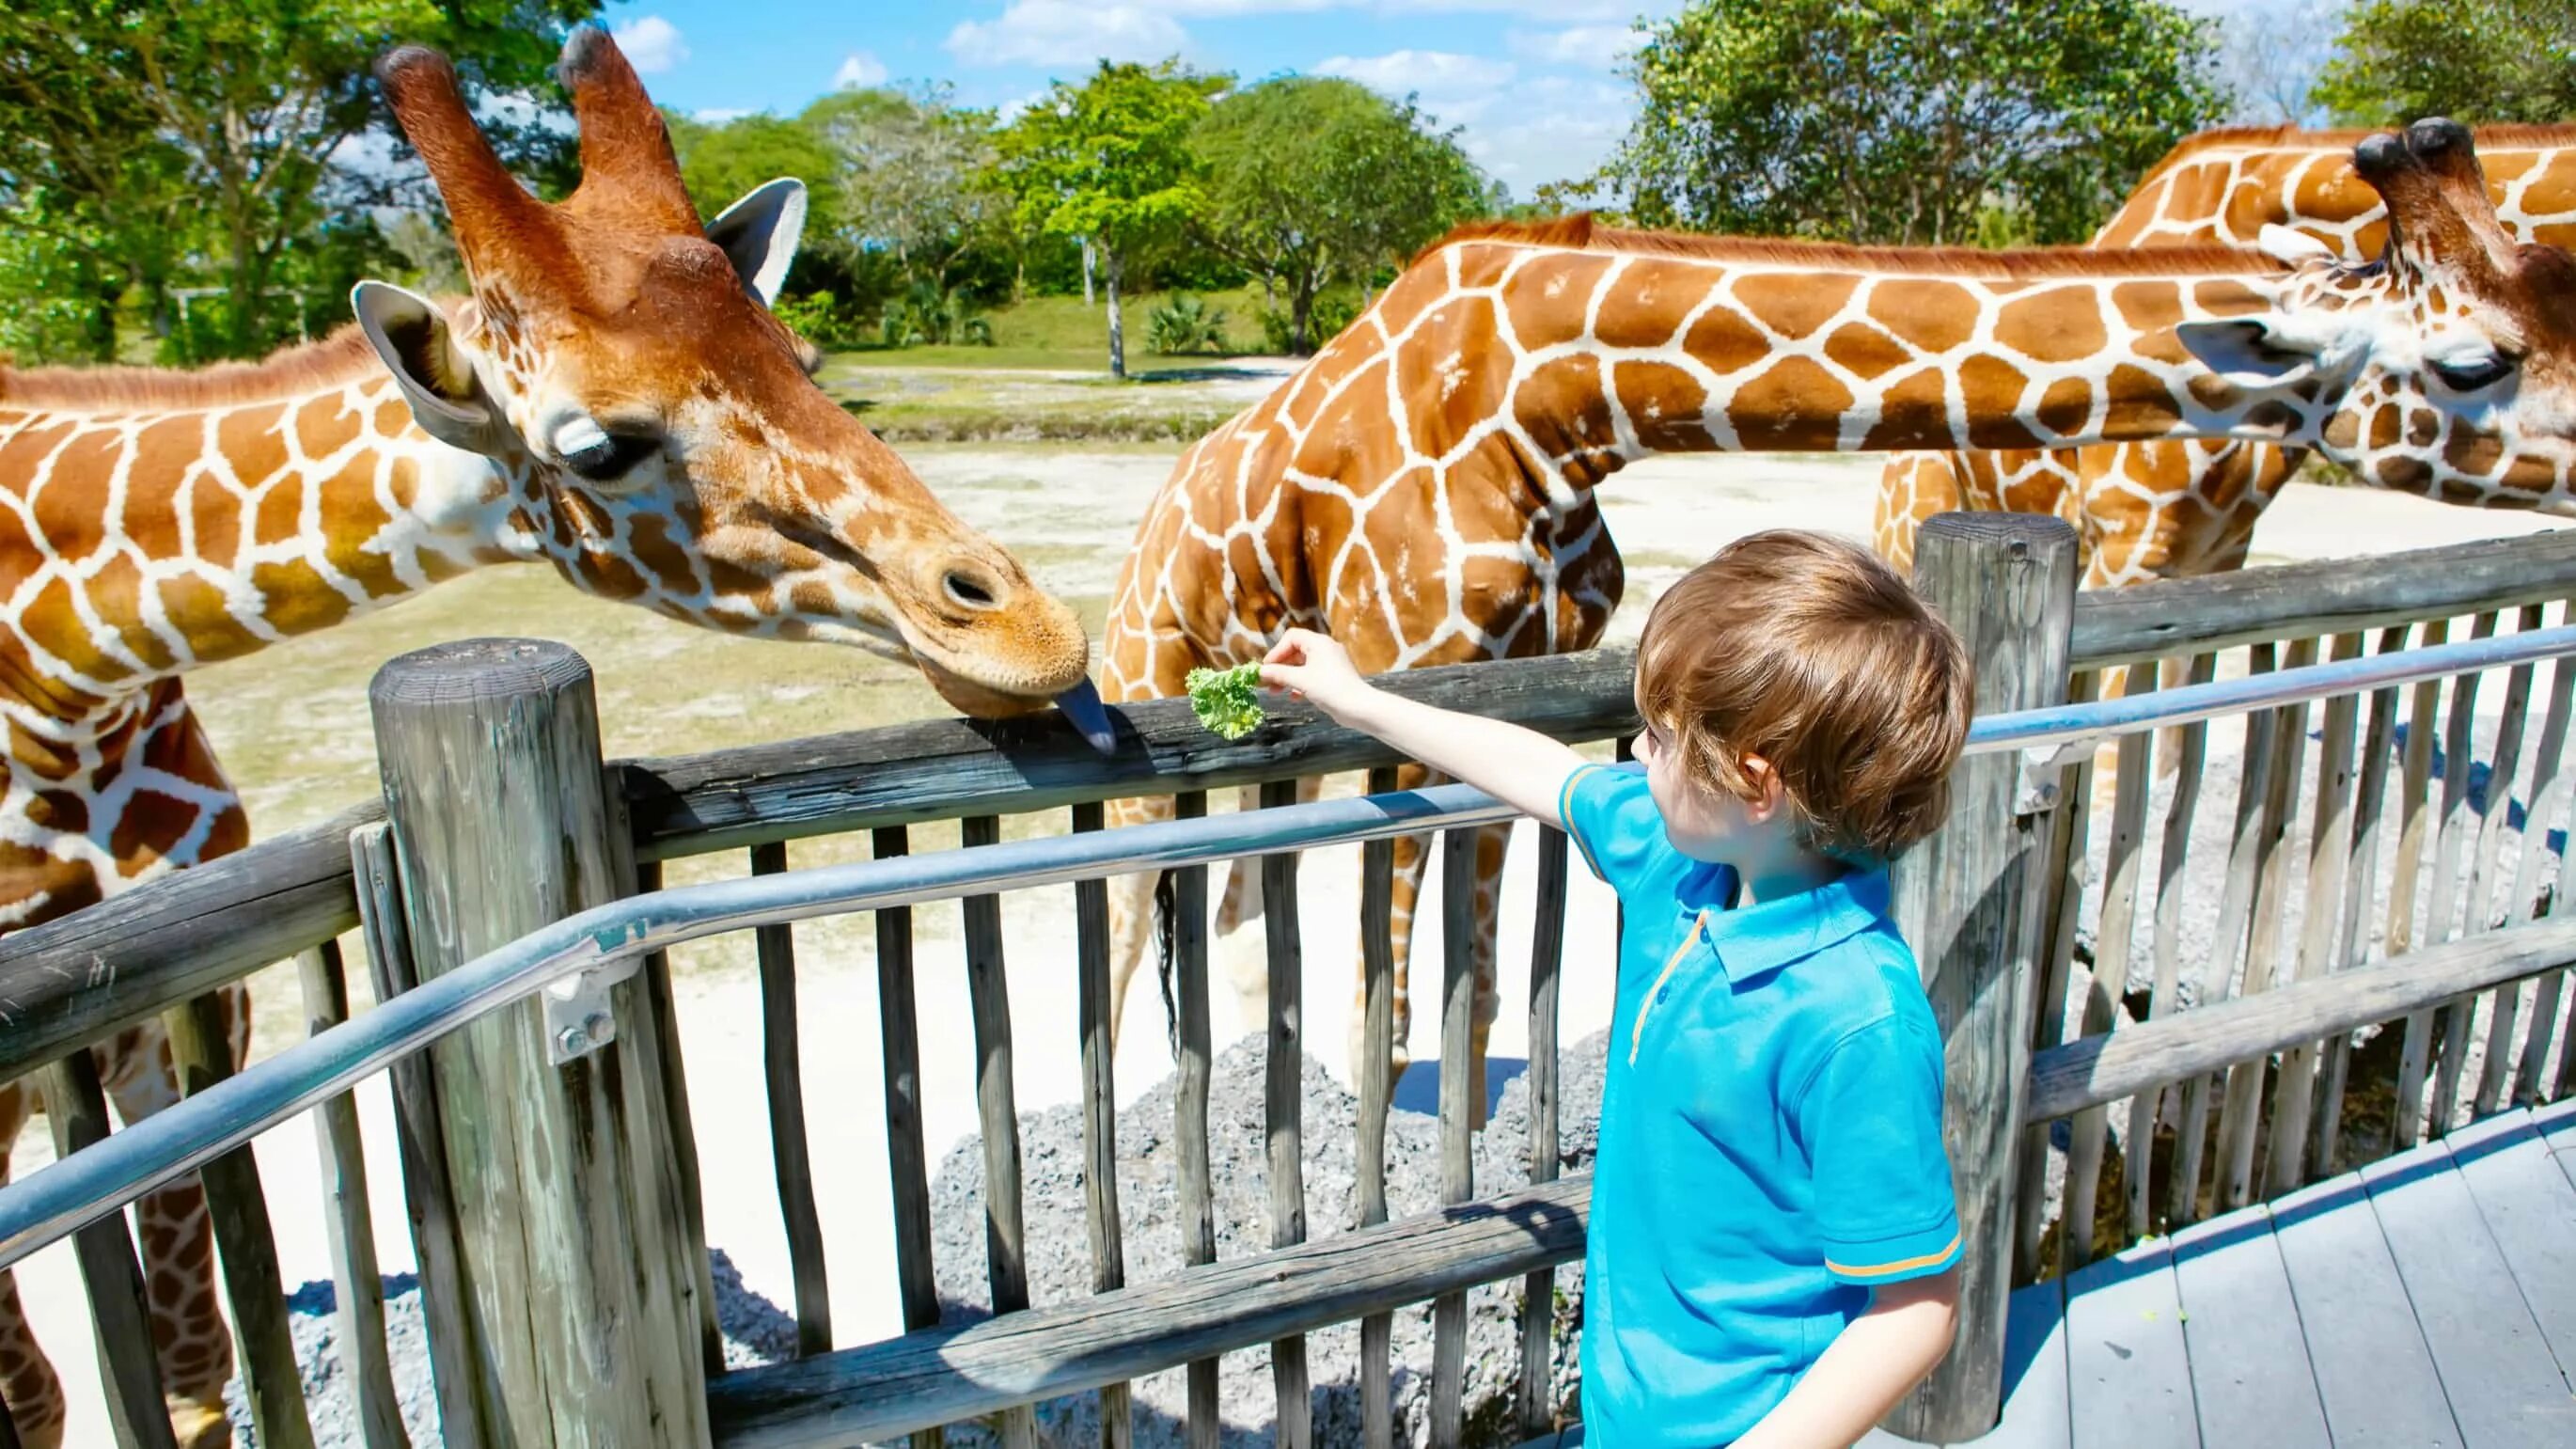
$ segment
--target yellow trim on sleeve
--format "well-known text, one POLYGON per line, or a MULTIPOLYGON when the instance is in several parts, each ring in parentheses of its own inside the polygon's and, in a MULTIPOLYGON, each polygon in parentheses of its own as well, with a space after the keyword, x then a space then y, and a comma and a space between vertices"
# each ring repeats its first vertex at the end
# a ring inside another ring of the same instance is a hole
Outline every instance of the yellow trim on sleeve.
POLYGON ((1941 1263, 1958 1253, 1961 1247, 1961 1238, 1956 1233, 1945 1247, 1933 1253, 1884 1264, 1865 1267, 1846 1266, 1827 1259, 1824 1264, 1831 1272, 1848 1277, 1863 1278, 1884 1277, 1941 1263))
POLYGON ((1588 773, 1606 768, 1600 764, 1586 762, 1568 775, 1561 786, 1557 807, 1558 825, 1573 840, 1589 868, 1599 880, 1607 878, 1583 833, 1576 829, 1570 817, 1571 794, 1578 782, 1588 773))

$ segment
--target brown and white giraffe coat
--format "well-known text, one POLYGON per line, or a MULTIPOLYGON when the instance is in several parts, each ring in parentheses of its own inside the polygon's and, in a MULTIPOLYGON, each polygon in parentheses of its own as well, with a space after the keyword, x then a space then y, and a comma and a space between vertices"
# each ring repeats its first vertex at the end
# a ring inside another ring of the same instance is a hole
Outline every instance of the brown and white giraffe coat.
MULTIPOLYGON (((913 660, 948 701, 974 714, 1021 714, 1056 702, 1105 731, 1087 674, 1088 645, 1072 609, 1035 587, 1012 556, 954 519, 894 455, 810 382, 806 350, 767 310, 802 227, 802 186, 772 182, 702 229, 650 100, 604 31, 584 26, 567 42, 561 71, 580 121, 583 182, 560 206, 537 202, 504 170, 475 126, 447 62, 426 50, 398 50, 378 68, 395 113, 441 190, 474 286, 471 297, 435 303, 375 282, 356 289, 357 327, 265 363, 196 373, 0 371, 0 720, 0 930, 39 922, 243 845, 248 825, 181 691, 186 670, 354 618, 487 562, 544 561, 581 589, 725 632, 855 644, 913 660)), ((137 1204, 159 1368, 181 1445, 228 1443, 223 1394, 233 1356, 215 1296, 208 1220, 193 1181, 137 1204)), ((27 1329, 12 1279, 0 1274, 0 1382, 20 1443, 50 1447, 63 1433, 62 1389, 27 1329)), ((102 1077, 129 1122, 175 1098, 167 1040, 153 1022, 100 1048, 102 1077)), ((0 1154, 37 1104, 15 1083, 0 1089, 0 1154)), ((237 986, 221 992, 237 1062, 247 1047, 248 1007, 237 986)))
MULTIPOLYGON (((1887 250, 1692 239, 1596 228, 1587 220, 1469 229, 1429 249, 1364 316, 1269 397, 1188 450, 1149 509, 1112 601, 1104 692, 1119 700, 1178 694, 1189 668, 1253 660, 1289 625, 1328 631, 1366 672, 1588 648, 1621 595, 1622 571, 1590 491, 1625 462, 1652 452, 2071 445, 2110 439, 2214 436, 2311 443, 2365 468, 2452 448, 2539 487, 2565 487, 2576 452, 2576 323, 2549 297, 2576 264, 2560 251, 2510 266, 2464 146, 2411 148, 2385 136, 2368 148, 2367 176, 2406 220, 2408 245, 2374 266, 2279 262, 2235 249, 2022 253, 1887 250), (2505 402, 2464 401, 2427 389, 2426 361, 2493 362, 2510 342, 2521 380, 2505 402)), ((1495 829, 1479 850, 1476 1063, 1494 1010, 1491 921, 1503 832, 1495 829)), ((1397 1042, 1406 1034, 1404 927, 1425 860, 1421 840, 1398 844, 1397 1042)), ((1120 989, 1142 951, 1145 882, 1118 892, 1120 989)), ((1249 872, 1236 870, 1219 930, 1250 914, 1249 872)), ((1125 821, 1163 807, 1128 801, 1125 821)))
MULTIPOLYGON (((1935 513, 1957 509, 2056 513, 2077 529, 2091 588, 2226 571, 2242 565, 2260 515, 2304 461, 2304 450, 2236 440, 2160 440, 2072 449, 1898 454, 1887 462, 1873 531, 1877 551, 1901 566, 1910 561, 1913 531, 1935 513)), ((2091 242, 2097 248, 2258 242, 2265 227, 2284 227, 2355 263, 2378 255, 2386 240, 2386 208, 2352 166, 2352 149, 2368 133, 2277 128, 2218 129, 2187 138, 2154 167, 2091 242)), ((2576 245, 2576 126, 2478 127, 2474 142, 2499 222, 2519 241, 2562 247, 2576 245)), ((2436 484, 2443 500, 2477 506, 2556 508, 2568 501, 2452 479, 2436 484)))

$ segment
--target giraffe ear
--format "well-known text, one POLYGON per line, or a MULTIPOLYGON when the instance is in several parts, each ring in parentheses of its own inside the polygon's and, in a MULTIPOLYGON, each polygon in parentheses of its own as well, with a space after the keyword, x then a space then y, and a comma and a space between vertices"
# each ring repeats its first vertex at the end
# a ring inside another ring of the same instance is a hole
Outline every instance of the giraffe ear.
POLYGON ((2294 266, 2317 260, 2331 260, 2335 253, 2326 243, 2299 231, 2274 223, 2265 223, 2260 229, 2257 240, 2257 248, 2277 261, 2294 266))
POLYGON ((352 305, 363 334, 391 372, 418 426, 437 440, 478 454, 493 455, 509 445, 508 427, 455 342, 446 315, 430 300, 390 284, 368 280, 353 287, 352 305))
POLYGON ((763 184, 725 209, 705 227, 707 236, 727 253, 747 288, 765 305, 774 304, 797 249, 809 207, 807 190, 801 180, 782 178, 763 184))
POLYGON ((2313 382, 2333 386, 2344 384, 2368 352, 2368 335, 2358 326, 2328 318, 2322 327, 2284 314, 2180 322, 2175 329, 2177 339, 2191 355, 2232 386, 2259 392, 2277 391, 2313 382))

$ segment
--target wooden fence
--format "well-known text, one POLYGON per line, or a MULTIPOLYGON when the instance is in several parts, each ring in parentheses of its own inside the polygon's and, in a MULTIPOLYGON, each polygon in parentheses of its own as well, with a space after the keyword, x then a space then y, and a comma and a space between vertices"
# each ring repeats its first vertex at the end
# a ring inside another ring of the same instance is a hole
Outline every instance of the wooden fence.
MULTIPOLYGON (((2065 767, 2051 803, 2010 756, 1972 761, 1952 829, 1900 864, 1899 901, 1951 1038, 1954 1148, 1977 1256, 1960 1350, 1899 1418, 1919 1438, 1965 1437, 1992 1421, 2006 1286, 2496 1109, 2569 1089, 2560 1018, 2576 923, 2552 919, 2568 883, 2529 848, 2505 868, 2506 800, 2526 799, 2525 841, 2563 821, 2570 665, 2556 664, 2532 738, 2533 668, 2510 674, 2483 792, 2473 770, 2478 676, 2324 703, 2249 715, 2234 800, 2203 799, 2213 725, 2121 743, 2114 797, 2096 807, 2089 759, 2065 767), (2185 1001, 2186 882, 2222 871, 2212 991, 2185 1001), (2224 860, 2193 858, 2194 822, 2230 807, 2224 860), (2396 1024, 2356 1053, 2356 1029, 2396 1024)), ((716 1351, 685 1093, 663 962, 650 960, 617 1004, 619 1042, 570 1069, 529 1065, 530 1004, 396 1068, 404 1174, 449 1444, 558 1441, 494 1373, 472 1199, 506 1152, 467 1084, 488 1067, 566 1143, 609 1123, 626 1155, 538 1185, 633 1224, 580 1280, 594 1305, 623 1268, 656 1263, 653 1302, 620 1301, 697 1349, 601 1374, 564 1345, 524 1344, 525 1365, 588 1384, 574 1408, 673 1384, 702 1408, 656 1399, 648 1442, 849 1443, 994 1416, 1007 1443, 1032 1442, 1032 1403, 1102 1387, 1108 1438, 1125 1441, 1120 1383, 1188 1363, 1192 1443, 1216 1443, 1215 1354, 1272 1344, 1282 1443, 1307 1442, 1301 1334, 1359 1319, 1370 1442, 1388 1440, 1387 1314, 1435 1301, 1432 1442, 1459 1442, 1463 1293, 1477 1283, 1524 1282, 1518 1429, 1547 1428, 1551 1269, 1580 1255, 1589 1174, 1558 1179, 1557 990, 1567 868, 1563 837, 1543 832, 1531 978, 1529 1188, 1479 1201, 1470 1177, 1464 1071, 1441 1074, 1442 1212, 1385 1222, 1386 1080, 1361 1077, 1359 1228, 1307 1242, 1299 1177, 1300 978, 1295 856, 1268 857, 1270 1253, 1218 1263, 1207 1173, 1208 1007, 1205 867, 1176 873, 1183 1275, 1126 1287, 1113 1167, 1105 888, 1077 887, 1085 1146, 1095 1297, 1028 1309, 999 898, 965 903, 995 1319, 936 1327, 909 911, 880 911, 875 922, 902 1338, 835 1353, 804 1134, 790 932, 759 933, 771 1118, 802 1358, 727 1374, 716 1351)), ((1306 775, 1364 769, 1381 789, 1397 759, 1293 704, 1246 741, 1216 741, 1175 701, 1125 710, 1120 752, 1104 762, 1054 720, 996 726, 944 720, 677 759, 615 762, 580 784, 598 738, 579 661, 547 653, 468 709, 437 689, 402 691, 403 669, 454 670, 454 655, 388 666, 377 711, 393 815, 378 803, 0 941, 0 1074, 43 1073, 70 1146, 106 1131, 83 1045, 155 1012, 184 1023, 207 990, 297 954, 316 1030, 346 1014, 340 935, 358 927, 384 996, 547 914, 658 882, 661 861, 723 849, 775 873, 790 839, 866 831, 878 857, 907 852, 912 825, 958 819, 967 849, 997 841, 1001 814, 1052 811, 1091 831, 1107 799, 1167 792, 1194 815, 1211 789, 1256 784, 1276 804, 1306 775), (450 744, 543 717, 482 765, 473 788, 537 810, 506 829, 435 808, 436 791, 466 789, 450 744), (488 862, 549 858, 577 866, 548 896, 488 862)), ((1989 708, 2082 696, 2168 661, 2193 678, 2530 626, 2576 591, 2576 536, 2552 535, 2073 598, 2064 542, 2040 519, 1946 519, 1929 540, 1924 583, 1977 640, 1989 708)), ((262 1443, 310 1441, 248 1148, 208 1170, 262 1443)), ((1633 730, 1624 652, 1403 675, 1396 688, 1584 742, 1633 730)), ((369 1449, 399 1444, 374 1285, 366 1172, 346 1099, 320 1114, 333 1164, 334 1256, 369 1449)), ((130 1244, 113 1216, 80 1234, 122 1435, 156 1443, 159 1406, 130 1244)), ((1367 1062, 1389 1041, 1389 845, 1364 849, 1367 1062)), ((1443 1062, 1465 1061, 1466 893, 1448 891, 1443 1062)), ((221 1074, 179 1034, 196 1086, 221 1074)))

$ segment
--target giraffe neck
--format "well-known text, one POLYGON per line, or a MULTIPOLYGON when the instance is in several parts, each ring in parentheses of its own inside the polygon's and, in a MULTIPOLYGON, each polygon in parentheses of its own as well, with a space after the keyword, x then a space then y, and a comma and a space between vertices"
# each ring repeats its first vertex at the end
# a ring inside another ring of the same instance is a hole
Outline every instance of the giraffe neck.
POLYGON ((2219 386, 2176 340, 2176 324, 2263 311, 2303 281, 2244 255, 2171 253, 2126 264, 1951 253, 1918 264, 1899 252, 1713 244, 1704 255, 1471 241, 1443 248, 1391 288, 1374 325, 1345 337, 1392 353, 1392 387, 1416 453, 1437 463, 1500 432, 1512 436, 1578 493, 1632 458, 1670 451, 1883 451, 1924 448, 2056 446, 2180 436, 2307 437, 2323 420, 2219 386))
POLYGON ((199 665, 237 657, 396 602, 482 563, 539 556, 520 504, 526 470, 438 443, 417 429, 391 378, 374 365, 352 365, 347 375, 310 382, 290 395, 154 408, 148 405, 47 406, 42 385, 0 392, 0 615, 10 628, 0 647, 5 692, 65 722, 114 715, 120 700, 199 665))

